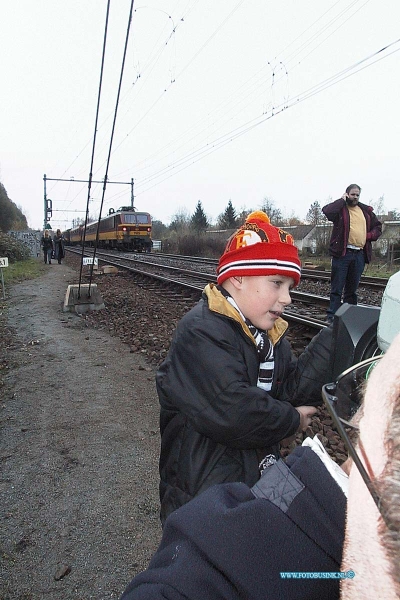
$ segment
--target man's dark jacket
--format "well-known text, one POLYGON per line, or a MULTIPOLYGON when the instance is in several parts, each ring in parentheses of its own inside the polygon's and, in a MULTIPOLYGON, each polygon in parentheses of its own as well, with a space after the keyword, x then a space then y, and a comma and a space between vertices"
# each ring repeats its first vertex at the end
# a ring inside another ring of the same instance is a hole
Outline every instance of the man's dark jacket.
POLYGON ((161 543, 147 570, 135 577, 120 600, 267 600, 331 600, 339 598, 339 578, 326 578, 328 573, 340 572, 344 534, 346 497, 317 455, 309 448, 296 448, 285 463, 281 460, 266 469, 262 477, 253 489, 242 483, 216 485, 170 515, 166 522, 161 543), (311 578, 285 579, 280 575, 286 573, 312 573, 311 578), (326 574, 318 578, 314 575, 318 573, 326 574))
MULTIPOLYGON (((345 255, 348 242, 350 226, 350 217, 348 208, 345 200, 341 198, 323 207, 322 211, 329 221, 333 222, 333 226, 330 243, 330 254, 334 257, 340 257, 345 255)), ((376 241, 382 233, 382 225, 374 213, 373 208, 362 203, 358 202, 357 206, 359 206, 363 213, 366 221, 366 243, 363 249, 365 263, 369 263, 372 258, 372 241, 376 241)))
POLYGON ((260 477, 259 464, 268 453, 279 457, 279 442, 298 431, 300 417, 295 405, 317 405, 321 403, 321 386, 331 380, 330 361, 331 329, 327 328, 315 337, 298 360, 293 356, 289 342, 284 338, 287 322, 280 318, 269 335, 274 347, 275 368, 271 393, 257 387, 259 360, 254 338, 235 309, 215 286, 210 285, 205 288, 202 300, 184 316, 177 326, 168 356, 159 369, 156 380, 161 409, 160 416, 161 445, 160 460, 160 481, 161 517, 162 523, 170 513, 212 485, 227 482, 243 482, 252 487, 260 477))

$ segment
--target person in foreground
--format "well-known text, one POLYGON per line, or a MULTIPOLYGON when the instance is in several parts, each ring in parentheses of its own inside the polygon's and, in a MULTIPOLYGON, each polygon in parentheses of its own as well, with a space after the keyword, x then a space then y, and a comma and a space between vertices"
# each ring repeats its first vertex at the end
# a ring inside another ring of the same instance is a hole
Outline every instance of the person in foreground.
MULTIPOLYGON (((400 597, 400 334, 396 335, 385 355, 370 376, 366 391, 362 416, 359 423, 359 442, 357 452, 364 465, 374 493, 375 501, 358 469, 352 466, 349 479, 349 494, 346 531, 342 571, 351 568, 355 575, 353 579, 343 580, 341 584, 341 598, 348 600, 375 600, 379 598, 393 600, 400 597)), ((393 323, 394 328, 398 330, 398 323, 393 323)))
POLYGON ((327 312, 327 321, 332 321, 335 314, 342 302, 342 294, 344 303, 357 304, 357 290, 365 265, 371 262, 372 254, 372 241, 376 241, 382 233, 382 225, 374 213, 372 207, 359 202, 361 188, 356 184, 350 184, 341 198, 324 206, 322 210, 328 220, 332 222, 333 226, 330 243, 330 253, 332 257, 331 272, 331 282, 330 305, 327 312))
POLYGON ((339 596, 339 578, 296 578, 296 574, 339 572, 344 538, 347 476, 326 454, 320 442, 307 438, 303 447, 296 448, 285 461, 281 459, 265 469, 261 478, 251 489, 245 483, 230 483, 215 485, 171 514, 166 520, 161 543, 150 563, 148 569, 134 578, 120 600, 218 600, 337 600, 339 596))
POLYGON ((282 229, 272 226, 265 212, 257 211, 250 214, 243 225, 230 237, 217 269, 217 285, 210 284, 205 287, 201 301, 184 316, 178 324, 166 359, 160 366, 156 378, 160 407, 161 450, 160 455, 160 480, 161 520, 163 524, 169 514, 214 484, 226 482, 242 482, 251 487, 257 482, 264 467, 280 458, 280 442, 308 426, 321 400, 321 385, 331 380, 330 352, 332 333, 330 328, 324 328, 296 360, 285 336, 288 325, 281 315, 291 301, 290 292, 300 281, 300 260, 292 237, 282 229))
POLYGON ((346 371, 346 395, 339 391, 343 377, 323 387, 324 401, 353 459, 349 478, 326 456, 315 438, 312 442, 308 439, 286 459, 266 468, 259 482, 251 489, 241 483, 216 485, 172 514, 166 522, 161 543, 147 570, 134 577, 120 600, 171 599, 264 600, 268 598, 287 600, 338 599, 340 593, 341 600, 394 600, 400 596, 400 337, 398 333, 383 356, 362 362, 346 371), (357 383, 359 372, 362 391, 367 383, 364 404, 351 421, 352 427, 359 430, 359 444, 355 449, 340 420, 347 422, 362 401, 362 393, 356 403, 354 393, 348 389, 348 382, 357 383), (347 522, 344 528, 345 496, 348 490, 347 522), (343 557, 340 565, 344 532, 345 538, 343 557), (342 405, 339 413, 338 398, 342 405))

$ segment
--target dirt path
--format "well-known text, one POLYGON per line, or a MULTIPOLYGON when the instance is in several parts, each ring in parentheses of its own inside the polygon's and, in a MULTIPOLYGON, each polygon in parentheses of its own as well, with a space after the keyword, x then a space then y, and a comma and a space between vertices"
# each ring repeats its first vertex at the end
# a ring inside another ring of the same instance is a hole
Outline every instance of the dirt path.
POLYGON ((0 405, 1 428, 0 457, 0 513, 1 523, 0 546, 0 600, 77 600, 118 598, 133 575, 145 568, 158 543, 161 533, 158 515, 158 405, 154 380, 154 370, 138 353, 131 353, 128 346, 105 332, 88 328, 84 319, 72 313, 62 313, 62 304, 68 283, 76 283, 76 273, 67 266, 55 264, 40 278, 13 286, 8 304, 8 326, 15 329, 15 338, 8 344, 7 361, 10 367, 0 405))

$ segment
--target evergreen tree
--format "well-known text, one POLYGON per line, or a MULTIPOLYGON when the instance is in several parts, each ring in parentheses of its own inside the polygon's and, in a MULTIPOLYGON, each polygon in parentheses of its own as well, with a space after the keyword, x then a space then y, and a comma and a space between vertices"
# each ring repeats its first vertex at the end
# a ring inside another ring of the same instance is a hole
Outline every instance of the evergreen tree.
POLYGON ((201 232, 205 232, 209 225, 207 218, 204 211, 200 199, 196 206, 195 212, 191 218, 190 225, 193 230, 199 233, 201 232))
POLYGON ((218 218, 218 227, 222 229, 233 229, 237 227, 238 223, 238 219, 234 208, 230 199, 225 210, 218 218))
POLYGON ((28 229, 27 221, 25 216, 19 208, 8 197, 5 187, 0 182, 0 230, 6 233, 11 230, 24 230, 28 229))
POLYGON ((0 182, 0 213, 1 217, 0 222, 0 229, 5 233, 10 230, 13 217, 11 202, 8 198, 7 193, 3 185, 0 182))

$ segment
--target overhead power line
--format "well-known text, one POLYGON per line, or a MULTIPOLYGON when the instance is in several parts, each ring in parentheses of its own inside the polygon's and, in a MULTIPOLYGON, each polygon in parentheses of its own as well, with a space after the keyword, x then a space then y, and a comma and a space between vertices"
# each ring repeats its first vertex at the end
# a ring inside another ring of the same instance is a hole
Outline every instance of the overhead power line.
POLYGON ((131 2, 126 35, 123 55, 120 73, 120 76, 116 101, 112 128, 106 167, 104 178, 103 189, 99 212, 99 216, 97 225, 96 238, 93 253, 93 261, 91 266, 89 286, 89 296, 93 272, 93 266, 95 261, 96 253, 99 237, 100 219, 101 221, 102 211, 108 176, 108 174, 115 128, 121 90, 127 51, 130 28, 132 20, 132 16, 134 0, 131 1, 131 2))
MULTIPOLYGON (((135 164, 134 170, 136 175, 144 170, 151 173, 153 167, 172 153, 176 153, 198 137, 198 144, 216 134, 217 130, 222 130, 231 121, 240 114, 252 103, 264 98, 266 80, 271 78, 271 73, 265 73, 261 70, 252 76, 235 91, 230 92, 228 98, 206 115, 208 125, 204 128, 204 114, 184 132, 139 162, 135 164), (210 121, 210 116, 215 115, 214 121, 210 121), (178 147, 173 146, 182 140, 178 147)), ((277 56, 281 56, 282 60, 276 63, 272 70, 271 90, 272 100, 262 112, 267 115, 269 107, 276 108, 274 98, 274 86, 284 77, 286 81, 286 99, 290 98, 289 87, 289 74, 288 69, 289 63, 295 63, 291 66, 290 73, 318 48, 341 27, 371 0, 366 0, 361 6, 355 7, 362 0, 354 0, 339 13, 314 32, 291 53, 288 58, 284 57, 286 50, 306 33, 338 4, 340 0, 291 42, 277 56), (322 40, 302 57, 301 55, 313 42, 319 40, 324 32, 328 32, 322 40), (333 31, 328 31, 340 21, 333 31), (349 16, 348 11, 357 8, 349 16)), ((116 150, 125 142, 128 136, 152 111, 156 104, 165 96, 161 95, 153 103, 117 147, 116 150)), ((238 4, 207 41, 211 39, 239 6, 238 4)), ((127 171, 123 170, 120 175, 127 171)))
POLYGON ((193 151, 183 156, 174 162, 143 179, 142 181, 136 179, 136 190, 145 187, 136 194, 140 195, 193 164, 243 135, 286 110, 333 86, 395 53, 399 51, 400 47, 382 56, 382 53, 392 48, 400 43, 400 38, 363 59, 321 82, 294 96, 284 103, 276 107, 273 113, 266 115, 256 117, 193 151), (152 185, 145 186, 158 179, 158 181, 152 185))
MULTIPOLYGON (((108 0, 107 5, 105 25, 102 54, 100 75, 96 113, 92 149, 91 162, 89 171, 88 192, 86 209, 83 238, 80 270, 79 279, 78 298, 80 295, 80 288, 81 284, 83 263, 85 240, 87 226, 89 214, 89 206, 92 177, 95 149, 97 132, 97 128, 100 104, 104 66, 106 46, 109 16, 110 6, 110 0, 108 0)), ((89 285, 89 291, 90 289, 90 283, 89 285)))

